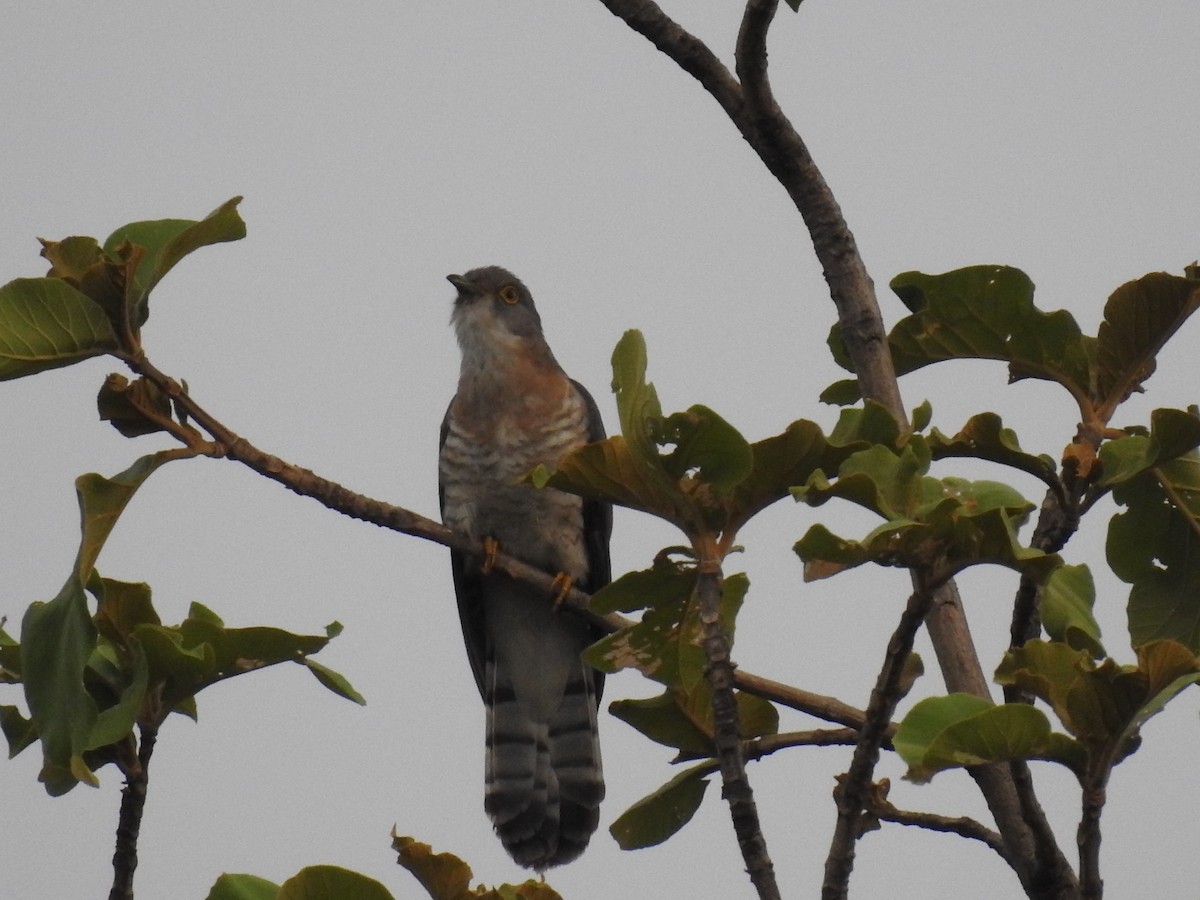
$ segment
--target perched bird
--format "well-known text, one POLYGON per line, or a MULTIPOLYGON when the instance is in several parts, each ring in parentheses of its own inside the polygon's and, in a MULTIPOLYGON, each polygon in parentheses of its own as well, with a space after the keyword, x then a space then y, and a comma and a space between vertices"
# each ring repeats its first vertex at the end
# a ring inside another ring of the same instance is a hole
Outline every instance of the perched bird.
POLYGON ((486 709, 485 808, 506 850, 518 864, 541 871, 581 855, 597 826, 604 787, 596 721, 604 676, 581 661, 581 652, 601 634, 578 617, 555 608, 549 595, 490 568, 497 549, 593 593, 610 581, 611 507, 549 488, 537 489, 522 479, 539 463, 553 468, 569 451, 605 436, 594 398, 564 373, 544 339, 539 315, 526 285, 502 267, 486 267, 447 277, 458 291, 451 318, 462 353, 460 380, 441 427, 439 487, 443 522, 480 543, 479 557, 451 551, 452 574, 468 657, 486 709))

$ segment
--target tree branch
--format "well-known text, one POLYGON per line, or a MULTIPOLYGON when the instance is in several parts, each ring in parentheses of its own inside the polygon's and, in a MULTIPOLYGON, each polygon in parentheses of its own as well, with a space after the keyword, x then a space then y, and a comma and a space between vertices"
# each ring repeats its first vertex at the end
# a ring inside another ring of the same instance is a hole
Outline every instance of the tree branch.
POLYGON ((116 847, 113 858, 114 879, 108 900, 134 900, 133 879, 138 862, 137 846, 148 786, 148 768, 157 738, 157 725, 144 723, 139 726, 140 745, 135 753, 131 750, 129 759, 123 761, 122 768, 126 777, 126 784, 122 792, 116 836, 116 847))
POLYGON ((752 789, 746 773, 740 737, 739 716, 733 677, 734 665, 730 656, 729 639, 720 619, 721 581, 719 563, 710 570, 702 563, 697 576, 695 591, 703 627, 703 643, 707 660, 705 675, 711 689, 714 721, 714 744, 722 778, 722 794, 728 803, 736 837, 751 880, 761 900, 779 900, 780 894, 762 830, 752 789))
MULTIPOLYGON (((189 395, 184 393, 180 385, 141 354, 120 356, 132 370, 158 386, 211 435, 217 445, 209 454, 230 458, 275 481, 298 495, 314 499, 335 512, 470 554, 479 554, 480 548, 470 539, 421 514, 357 493, 316 473, 264 452, 220 422, 189 395)), ((735 670, 732 675, 737 688, 823 720, 858 729, 864 720, 866 713, 833 697, 810 692, 748 672, 735 670)), ((544 591, 548 598, 556 597, 561 589, 552 576, 502 552, 496 555, 494 568, 544 591)), ((573 586, 560 604, 611 633, 634 625, 634 621, 617 614, 599 615, 588 610, 590 595, 573 586)))
POLYGON ((849 882, 855 854, 855 843, 861 834, 863 814, 871 785, 871 779, 892 714, 903 695, 903 678, 905 662, 912 650, 915 637, 933 602, 931 591, 917 590, 910 596, 900 620, 888 644, 886 656, 868 705, 866 722, 861 730, 849 769, 835 794, 838 816, 826 863, 822 894, 823 900, 844 900, 848 896, 849 882))
MULTIPOLYGON (((735 57, 740 84, 704 45, 665 15, 657 5, 647 0, 601 0, 605 6, 695 78, 714 97, 746 140, 791 197, 808 230, 838 313, 840 327, 864 396, 882 402, 902 424, 907 421, 873 285, 849 228, 831 191, 805 145, 774 99, 767 75, 766 37, 777 8, 777 0, 748 0, 739 33, 735 57)), ((1023 803, 1008 767, 998 764, 970 769, 1008 845, 1010 862, 1031 897, 1052 896, 1036 890, 1036 884, 1072 884, 1074 875, 1050 833, 1035 801, 1023 803), (1032 814, 1034 831, 1025 819, 1032 814)), ((991 697, 953 581, 940 587, 927 623, 948 689, 991 697)))
POLYGON ((868 813, 880 820, 908 826, 913 826, 944 833, 954 834, 984 843, 1007 861, 1007 848, 1001 836, 971 817, 949 817, 936 814, 899 809, 887 800, 883 790, 870 790, 866 796, 866 809, 868 813))

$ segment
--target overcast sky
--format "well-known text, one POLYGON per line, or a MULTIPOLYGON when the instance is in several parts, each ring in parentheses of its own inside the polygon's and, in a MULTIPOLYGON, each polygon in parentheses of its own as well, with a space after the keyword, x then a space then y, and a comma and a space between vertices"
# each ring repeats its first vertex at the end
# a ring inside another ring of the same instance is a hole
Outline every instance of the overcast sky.
MULTIPOLYGON (((14 4, 0 34, 0 280, 45 273, 35 237, 98 236, 139 219, 198 218, 239 193, 249 237, 190 256, 157 288, 143 339, 156 366, 188 381, 195 399, 258 446, 366 493, 436 516, 436 432, 458 372, 446 274, 493 262, 513 269, 531 288, 559 361, 594 392, 612 430, 609 353, 626 328, 646 333, 651 373, 667 411, 705 402, 757 440, 804 416, 830 427, 837 414, 815 398, 839 374, 823 345, 834 313, 802 223, 783 192, 701 88, 595 2, 367 2, 14 4)), ((503 852, 482 810, 483 714, 462 648, 445 549, 342 518, 228 461, 193 460, 160 470, 128 509, 97 565, 104 576, 150 583, 163 620, 177 623, 197 599, 235 625, 270 624, 311 633, 337 618, 346 630, 318 659, 344 672, 369 700, 364 710, 332 696, 298 667, 276 668, 202 693, 199 725, 177 717, 164 726, 154 758, 137 881, 139 898, 202 898, 221 871, 249 871, 280 882, 305 864, 338 863, 381 879, 398 898, 422 895, 388 850, 390 828, 465 857, 488 884, 525 877, 503 852)), ((1004 262, 1030 273, 1043 309, 1069 308, 1093 335, 1110 290, 1151 270, 1179 271, 1200 254, 1199 8, 1195 2, 962 4, 808 0, 799 16, 782 11, 769 41, 774 88, 837 195, 878 287, 889 323, 904 313, 885 285, 898 272, 1004 262)), ((125 440, 95 417, 94 395, 113 362, 99 360, 0 386, 0 613, 14 632, 28 602, 56 594, 79 540, 73 478, 88 470, 112 476, 165 439, 125 440)), ((818 518, 860 536, 870 520, 781 502, 743 531, 747 553, 730 561, 752 578, 734 655, 743 668, 863 705, 907 591, 904 574, 859 571, 805 586, 790 545, 818 518)), ((688 827, 663 847, 624 854, 604 831, 616 815, 672 776, 668 752, 607 715, 601 723, 608 785, 601 830, 585 856, 548 879, 566 896, 751 897, 717 787, 688 827)), ((1104 872, 1110 897, 1181 896, 1200 879, 1194 828, 1199 694, 1187 693, 1146 729, 1145 747, 1114 773, 1105 825, 1104 872)), ((114 768, 101 770, 102 787, 46 798, 36 747, 0 769, 3 889, 13 897, 93 898, 107 892, 120 783, 114 768)), ((829 794, 849 749, 795 750, 749 768, 784 896, 816 896, 835 814, 829 794)), ((998 857, 963 840, 888 825, 859 846, 853 896, 1016 898, 1023 895, 998 857)), ((1000 411, 1028 448, 1057 455, 1074 432, 1073 408, 1063 392, 1027 381, 1009 389, 998 364, 961 363, 905 378, 906 404, 932 401, 936 425, 949 433, 980 409, 1000 411)), ((1015 576, 987 568, 960 582, 986 670, 1000 661, 1015 576)), ((1189 323, 1164 354, 1158 373, 1117 423, 1144 421, 1150 408, 1195 403, 1197 323, 1189 323)), ((1107 507, 1094 511, 1066 556, 1094 565, 1107 647, 1128 662, 1123 587, 1102 570, 1107 507)), ((942 774, 927 788, 898 782, 904 767, 885 758, 898 806, 987 817, 965 774, 942 774)), ((613 569, 640 569, 677 536, 660 522, 618 514, 613 569)), ((729 62, 738 23, 737 2, 666 4, 729 62)), ((1073 859, 1078 790, 1065 771, 1039 764, 1034 772, 1065 852, 1073 859)), ((658 693, 629 673, 609 680, 605 700, 658 693)), ((783 728, 814 727, 806 717, 784 713, 783 728)), ((919 689, 942 691, 935 673, 919 689)))

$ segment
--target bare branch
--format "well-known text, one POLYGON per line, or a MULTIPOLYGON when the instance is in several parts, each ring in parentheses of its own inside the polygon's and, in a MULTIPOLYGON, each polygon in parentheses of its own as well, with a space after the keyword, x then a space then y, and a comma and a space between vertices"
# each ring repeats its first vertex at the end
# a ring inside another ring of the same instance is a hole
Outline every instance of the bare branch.
POLYGON ((148 769, 157 738, 158 723, 143 723, 139 726, 140 746, 134 749, 135 743, 131 734, 122 746, 128 758, 121 760, 120 765, 126 778, 126 784, 122 791, 116 836, 116 847, 113 858, 114 879, 108 900, 133 900, 134 894, 133 886, 134 874, 138 863, 137 846, 149 782, 148 769))
POLYGON ((765 735, 743 743, 743 755, 748 760, 757 760, 783 749, 800 746, 841 746, 857 744, 858 732, 850 727, 839 729, 822 729, 765 735))
POLYGON ((822 894, 823 900, 846 900, 855 852, 855 843, 860 835, 863 814, 871 784, 871 779, 892 714, 904 693, 903 686, 904 664, 912 650, 915 637, 933 602, 932 592, 918 589, 910 596, 900 620, 888 644, 886 656, 870 698, 867 714, 848 772, 835 794, 838 816, 826 863, 822 894))
POLYGON ((751 880, 761 900, 779 900, 780 894, 762 830, 752 789, 746 773, 739 731, 739 715, 732 676, 734 668, 730 655, 729 638, 720 620, 721 580, 719 565, 710 570, 703 562, 697 577, 695 591, 704 633, 703 642, 707 661, 705 676, 712 691, 712 706, 714 721, 713 741, 722 777, 722 795, 728 803, 736 837, 751 880))
POLYGON ((866 810, 879 820, 946 833, 956 834, 962 837, 982 842, 1007 860, 1007 849, 1000 835, 971 817, 951 817, 930 813, 897 809, 886 797, 887 783, 885 779, 881 784, 874 785, 876 789, 866 792, 866 810))

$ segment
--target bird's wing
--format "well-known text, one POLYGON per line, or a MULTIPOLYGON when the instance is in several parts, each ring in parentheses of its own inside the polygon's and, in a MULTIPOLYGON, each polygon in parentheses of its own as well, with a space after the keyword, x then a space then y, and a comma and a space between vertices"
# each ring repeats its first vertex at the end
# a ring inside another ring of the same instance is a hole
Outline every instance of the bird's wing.
MULTIPOLYGON (((581 586, 589 593, 594 593, 611 582, 610 541, 613 517, 611 504, 585 499, 583 503, 583 526, 589 573, 585 584, 581 586)), ((585 403, 588 424, 587 439, 589 443, 604 440, 606 435, 602 419, 595 400, 581 384, 572 380, 572 384, 585 403)), ((594 677, 597 704, 601 697, 604 681, 604 674, 596 670, 594 677)), ((593 628, 590 635, 594 642, 605 635, 600 628, 593 628)))
MULTIPOLYGON (((451 569, 461 625, 468 657, 477 686, 482 697, 484 693, 485 639, 483 580, 478 564, 470 564, 467 556, 459 551, 451 550, 451 569)), ((439 435, 439 455, 448 434, 452 401, 444 416, 439 435)), ((444 517, 445 507, 445 490, 439 466, 439 508, 444 517)))

